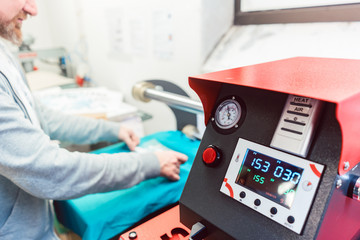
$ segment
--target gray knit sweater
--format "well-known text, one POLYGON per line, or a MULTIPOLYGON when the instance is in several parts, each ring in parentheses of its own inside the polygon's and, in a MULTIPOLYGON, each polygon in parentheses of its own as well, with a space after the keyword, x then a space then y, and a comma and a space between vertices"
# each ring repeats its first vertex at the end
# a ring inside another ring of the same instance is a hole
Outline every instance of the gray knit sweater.
POLYGON ((75 152, 69 152, 55 144, 51 139, 70 141, 78 143, 92 143, 103 140, 116 141, 119 128, 119 124, 59 114, 42 107, 34 102, 26 86, 24 75, 0 39, 0 239, 58 239, 53 230, 53 211, 49 199, 59 200, 75 198, 92 193, 111 191, 130 187, 145 179, 158 176, 160 172, 159 162, 154 154, 123 153, 117 154, 103 154, 99 155, 75 152))

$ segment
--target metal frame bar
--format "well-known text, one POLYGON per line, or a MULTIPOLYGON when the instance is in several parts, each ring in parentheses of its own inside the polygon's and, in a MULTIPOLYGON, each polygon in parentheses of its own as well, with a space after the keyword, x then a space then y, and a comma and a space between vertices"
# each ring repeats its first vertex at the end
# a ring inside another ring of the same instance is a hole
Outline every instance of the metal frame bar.
POLYGON ((193 100, 187 97, 180 95, 176 94, 149 88, 150 89, 146 89, 144 93, 145 97, 163 102, 170 106, 184 111, 191 112, 196 114, 201 113, 203 113, 203 108, 201 102, 193 100))

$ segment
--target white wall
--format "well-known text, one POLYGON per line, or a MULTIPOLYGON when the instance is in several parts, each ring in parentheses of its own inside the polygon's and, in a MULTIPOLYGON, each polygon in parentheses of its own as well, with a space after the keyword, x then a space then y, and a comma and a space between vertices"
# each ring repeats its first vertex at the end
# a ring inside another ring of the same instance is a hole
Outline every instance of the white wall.
POLYGON ((84 18, 87 24, 84 25, 89 47, 89 60, 92 67, 92 75, 95 81, 111 88, 120 89, 126 93, 126 100, 143 110, 149 112, 155 117, 151 120, 146 122, 146 128, 148 133, 166 129, 175 129, 176 125, 171 111, 164 104, 156 102, 144 103, 135 102, 130 95, 132 86, 137 82, 152 79, 157 79, 170 81, 178 85, 195 98, 194 92, 188 87, 188 76, 199 74, 204 60, 219 39, 231 25, 233 18, 233 2, 220 0, 205 1, 193 0, 184 1, 168 0, 139 1, 129 0, 127 1, 109 1, 105 4, 98 1, 89 1, 84 10, 84 18), (223 21, 219 23, 221 29, 214 30, 212 21, 205 21, 206 17, 212 16, 219 18, 217 14, 220 1, 227 12, 223 17, 223 21), (173 39, 166 42, 166 34, 173 39), (211 37, 205 34, 212 31, 211 37), (113 38, 119 38, 116 43, 113 38))
POLYGON ((24 27, 24 32, 32 32, 37 39, 34 48, 64 46, 71 52, 73 61, 77 63, 87 63, 88 71, 95 84, 123 91, 126 101, 153 115, 153 119, 145 122, 145 132, 149 133, 177 128, 174 117, 168 107, 159 102, 141 103, 133 100, 130 93, 132 87, 136 82, 152 79, 168 80, 178 85, 194 98, 198 96, 188 87, 188 76, 200 74, 203 63, 214 47, 233 22, 234 0, 123 0, 64 0, 60 1, 52 0, 38 0, 39 16, 32 19, 24 27))
POLYGON ((320 22, 318 23, 286 24, 252 25, 242 26, 233 26, 220 43, 214 50, 211 56, 206 62, 203 67, 204 71, 211 72, 265 62, 294 57, 312 57, 335 58, 360 59, 360 49, 359 45, 360 39, 360 22, 320 22))
POLYGON ((74 47, 74 44, 79 38, 76 8, 80 1, 70 0, 54 1, 56 0, 37 0, 38 11, 38 15, 34 17, 31 17, 24 23, 23 30, 24 35, 30 34, 36 38, 33 48, 39 49, 55 47, 65 47, 70 50, 74 47))

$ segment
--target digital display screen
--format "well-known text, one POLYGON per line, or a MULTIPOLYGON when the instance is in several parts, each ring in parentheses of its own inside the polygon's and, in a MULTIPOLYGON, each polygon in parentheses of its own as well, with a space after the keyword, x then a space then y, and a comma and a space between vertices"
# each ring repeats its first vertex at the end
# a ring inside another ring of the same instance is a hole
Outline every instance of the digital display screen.
POLYGON ((289 209, 290 209, 294 200, 297 188, 303 173, 304 169, 280 160, 249 149, 247 149, 244 159, 236 179, 236 183, 245 187, 289 209))

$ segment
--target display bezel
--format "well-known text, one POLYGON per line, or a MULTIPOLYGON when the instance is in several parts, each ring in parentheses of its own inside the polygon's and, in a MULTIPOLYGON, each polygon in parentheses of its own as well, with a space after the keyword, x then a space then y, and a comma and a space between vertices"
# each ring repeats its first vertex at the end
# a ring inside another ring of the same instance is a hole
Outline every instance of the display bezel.
POLYGON ((299 234, 300 234, 306 221, 308 215, 318 188, 325 166, 321 164, 293 155, 265 146, 243 139, 239 138, 223 181, 220 190, 224 194, 249 207, 276 222, 299 234), (291 208, 287 208, 235 182, 246 153, 247 149, 252 149, 252 150, 280 160, 304 169, 299 183, 291 208), (272 207, 277 209, 277 213, 273 214, 271 211, 272 207), (292 224, 288 220, 289 217, 294 218, 295 220, 292 224))

